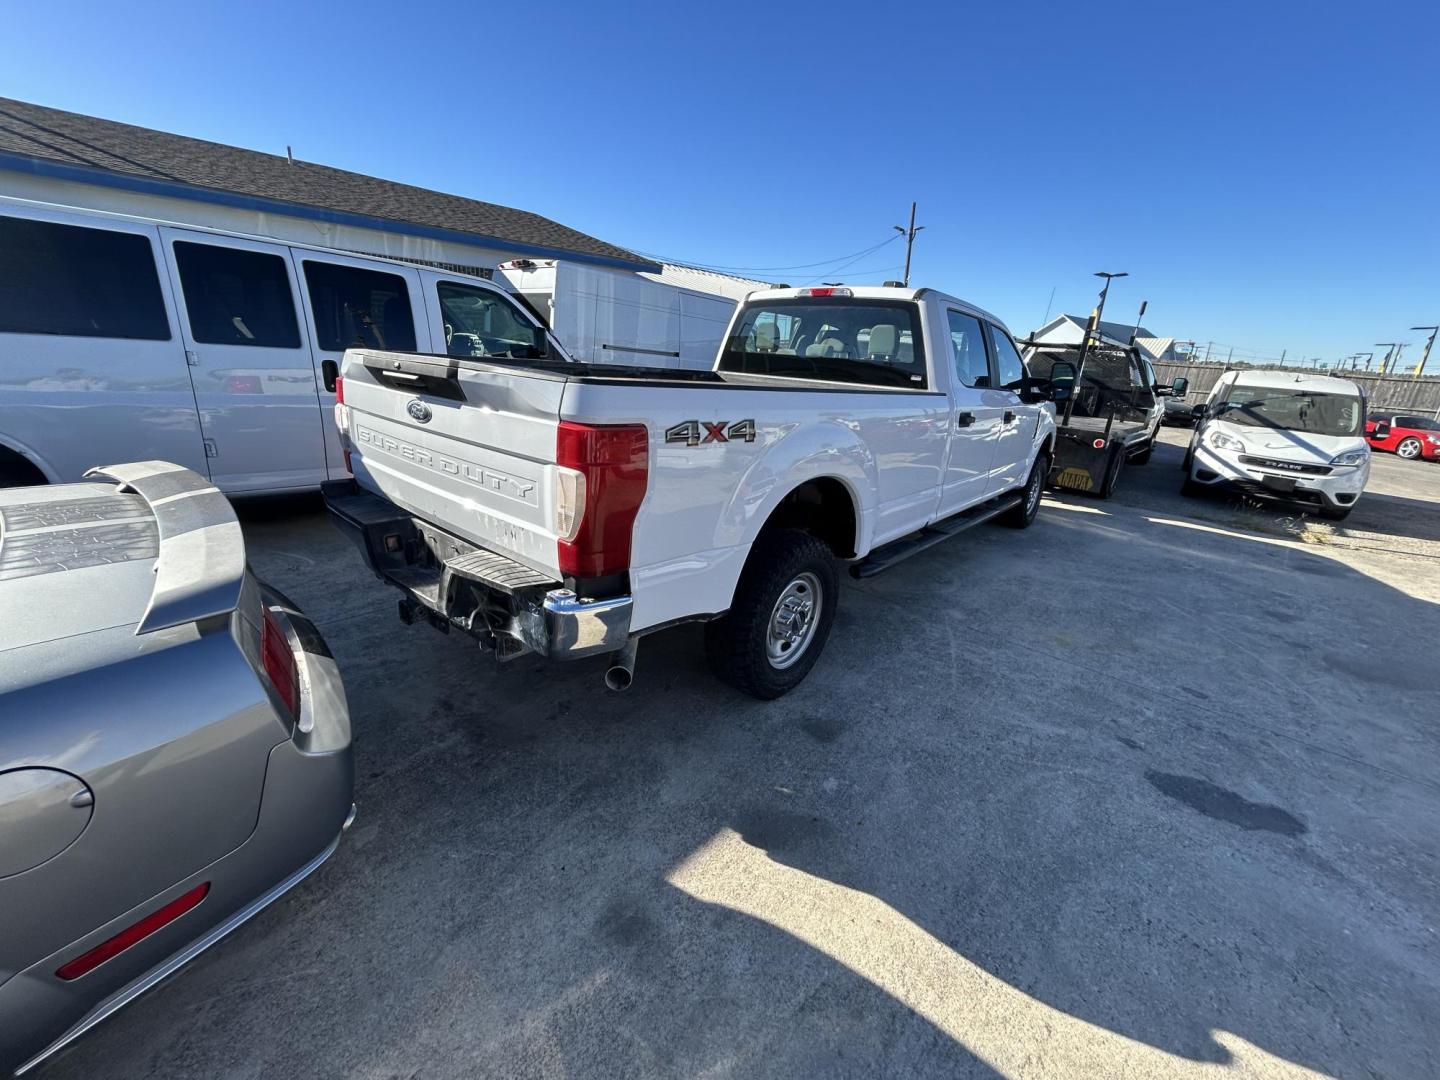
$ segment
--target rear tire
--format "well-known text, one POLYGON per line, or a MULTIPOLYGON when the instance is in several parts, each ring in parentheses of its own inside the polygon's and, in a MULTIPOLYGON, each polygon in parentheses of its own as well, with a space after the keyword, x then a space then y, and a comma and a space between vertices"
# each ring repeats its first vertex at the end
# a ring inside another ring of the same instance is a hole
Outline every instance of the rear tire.
POLYGON ((805 678, 824 650, 838 607, 839 578, 831 549, 813 535, 798 530, 784 529, 763 533, 750 553, 728 614, 705 625, 705 644, 710 665, 718 678, 761 700, 773 700, 790 691, 805 678))
POLYGON ((1398 444, 1395 453, 1403 459, 1412 460, 1420 456, 1422 449, 1419 439, 1412 437, 1407 437, 1398 444))
POLYGON ((1112 497, 1118 486, 1120 473, 1124 466, 1126 460, 1126 456, 1123 446, 1117 446, 1112 450, 1110 463, 1109 462, 1100 487, 1096 494, 1098 498, 1105 499, 1112 497))
POLYGON ((1000 520, 1007 526, 1018 529, 1028 528, 1034 521, 1038 514, 1042 494, 1050 467, 1049 455, 1043 451, 1037 457, 1025 486, 1021 489, 1022 497, 1021 503, 1001 516, 1000 520))

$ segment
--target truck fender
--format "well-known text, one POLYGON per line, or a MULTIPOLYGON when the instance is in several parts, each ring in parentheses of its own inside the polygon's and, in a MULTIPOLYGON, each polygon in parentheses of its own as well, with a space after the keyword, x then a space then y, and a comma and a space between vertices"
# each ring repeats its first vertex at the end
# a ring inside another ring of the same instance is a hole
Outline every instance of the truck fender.
POLYGON ((744 472, 717 521, 715 547, 750 546, 781 503, 807 481, 831 478, 843 485, 851 498, 856 526, 854 553, 863 555, 873 528, 873 512, 879 492, 878 465, 869 447, 853 429, 837 420, 813 424, 794 425, 765 447, 744 472))

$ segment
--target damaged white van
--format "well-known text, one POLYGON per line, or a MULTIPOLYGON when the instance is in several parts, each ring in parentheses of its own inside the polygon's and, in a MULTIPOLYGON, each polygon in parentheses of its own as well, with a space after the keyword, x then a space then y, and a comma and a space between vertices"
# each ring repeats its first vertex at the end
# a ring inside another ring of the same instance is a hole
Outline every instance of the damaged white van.
POLYGON ((1370 473, 1370 450, 1365 438, 1366 400, 1356 383, 1335 377, 1280 370, 1236 370, 1222 375, 1200 412, 1191 444, 1184 460, 1185 480, 1182 490, 1187 496, 1222 487, 1236 488, 1252 496, 1297 504, 1314 510, 1329 520, 1345 519, 1365 489, 1370 473))

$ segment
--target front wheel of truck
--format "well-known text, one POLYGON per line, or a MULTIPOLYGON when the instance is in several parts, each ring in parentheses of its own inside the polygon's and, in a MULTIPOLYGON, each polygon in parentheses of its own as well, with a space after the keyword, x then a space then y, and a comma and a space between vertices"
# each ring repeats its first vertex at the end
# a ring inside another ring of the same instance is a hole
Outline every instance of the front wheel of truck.
POLYGON ((813 535, 797 530, 785 529, 764 533, 752 548, 728 614, 706 625, 706 650, 711 667, 722 680, 763 701, 778 698, 798 685, 815 665, 828 639, 838 604, 839 583, 835 559, 829 548, 813 535))

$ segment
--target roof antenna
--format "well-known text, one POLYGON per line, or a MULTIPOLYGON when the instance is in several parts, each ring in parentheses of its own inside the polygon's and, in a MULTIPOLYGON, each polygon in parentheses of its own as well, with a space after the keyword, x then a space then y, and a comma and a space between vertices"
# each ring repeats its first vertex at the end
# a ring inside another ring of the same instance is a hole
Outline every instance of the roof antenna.
POLYGON ((295 165, 295 160, 293 154, 293 150, 291 146, 287 144, 287 158, 290 165, 295 165))

